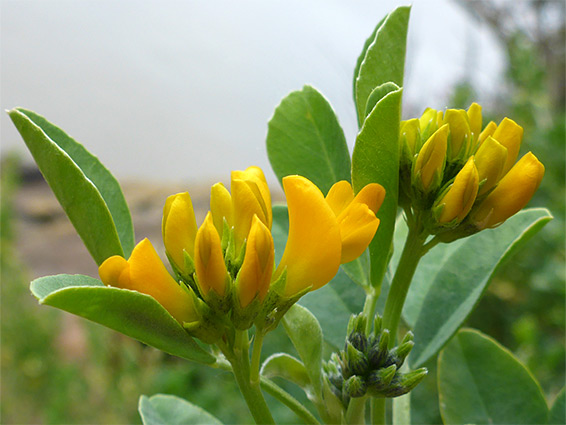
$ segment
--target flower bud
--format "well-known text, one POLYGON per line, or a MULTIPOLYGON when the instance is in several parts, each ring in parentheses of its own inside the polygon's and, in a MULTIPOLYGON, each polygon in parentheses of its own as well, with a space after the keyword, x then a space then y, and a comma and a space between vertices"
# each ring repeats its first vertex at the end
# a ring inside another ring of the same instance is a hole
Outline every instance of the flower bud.
POLYGON ((428 372, 426 368, 422 368, 403 374, 399 373, 395 378, 388 389, 383 393, 387 397, 397 397, 406 394, 416 387, 426 376, 428 372))
POLYGON ((431 108, 426 108, 423 114, 419 119, 421 140, 428 140, 432 134, 436 132, 438 128, 442 125, 442 111, 438 111, 431 108))
POLYGON ((384 329, 381 334, 377 343, 372 344, 368 349, 368 359, 370 367, 373 369, 381 368, 384 364, 387 358, 389 350, 388 349, 390 334, 388 329, 384 329))
POLYGON ((478 145, 482 146, 481 145, 488 137, 493 135, 493 134, 497 128, 497 124, 491 120, 480 134, 479 136, 478 145))
POLYGON ((437 205, 442 206, 442 210, 438 219, 439 224, 449 223, 455 220, 459 223, 467 216, 473 205, 478 192, 479 182, 478 173, 472 156, 465 165, 456 176, 454 182, 449 189, 439 201, 437 201, 437 205))
POLYGON ((167 253, 177 270, 187 274, 192 272, 185 267, 185 261, 184 250, 190 257, 194 257, 194 245, 197 227, 192 202, 189 193, 185 192, 174 195, 168 197, 163 210, 162 229, 163 240, 167 253))
POLYGON ((147 238, 138 243, 127 261, 122 256, 113 256, 105 260, 99 267, 99 274, 102 281, 107 285, 137 291, 151 296, 158 302, 179 322, 194 322, 199 320, 192 297, 189 292, 178 284, 171 276, 165 267, 151 243, 147 238))
POLYGON ((473 146, 477 145, 480 135, 482 127, 482 107, 478 104, 474 102, 470 106, 467 111, 467 115, 470 129, 472 136, 472 142, 473 146))
POLYGON ((271 229, 272 219, 271 199, 269 189, 264 175, 259 167, 252 166, 243 171, 233 171, 231 177, 231 194, 233 206, 235 235, 235 240, 238 253, 251 227, 253 216, 256 215, 264 224, 269 229, 271 229))
POLYGON ((225 264, 222 251, 220 238, 213 222, 210 211, 196 234, 195 247, 195 267, 199 288, 205 300, 211 289, 220 297, 224 296, 229 278, 225 264))
POLYGON ((441 182, 446 160, 448 132, 449 132, 449 127, 446 123, 436 131, 427 141, 421 149, 414 164, 413 173, 413 180, 420 189, 426 193, 438 188, 441 182))
POLYGON ((367 382, 368 390, 372 395, 376 395, 387 389, 392 381, 397 372, 397 366, 393 364, 386 368, 382 368, 372 371, 369 375, 367 382))
POLYGON ((475 164, 478 172, 479 180, 481 184, 479 189, 478 196, 480 196, 486 193, 497 184, 503 175, 503 172, 507 157, 507 149, 493 138, 490 135, 479 148, 474 157, 475 164))
POLYGON ((444 115, 444 123, 449 125, 450 130, 449 134, 448 153, 448 160, 453 161, 460 160, 467 157, 467 153, 469 152, 471 143, 471 132, 466 111, 458 109, 448 109, 444 115))
POLYGON ((517 124, 512 120, 508 118, 504 118, 500 124, 497 127, 492 136, 496 140, 507 149, 507 159, 502 173, 507 173, 513 166, 517 158, 521 144, 523 133, 523 128, 517 124))
POLYGON ((544 175, 545 169, 544 167, 533 154, 529 152, 518 161, 513 167, 501 180, 492 192, 482 201, 478 207, 473 210, 470 216, 470 221, 480 230, 494 227, 500 224, 523 208, 529 201, 536 191, 544 175))
POLYGON ((402 163, 411 164, 416 153, 420 148, 421 141, 420 134, 420 124, 418 119, 413 119, 401 122, 400 129, 400 158, 402 163))
POLYGON ((268 291, 274 266, 274 248, 273 239, 269 230, 259 219, 257 216, 254 216, 251 228, 247 239, 244 260, 236 279, 236 284, 237 292, 241 307, 244 308, 258 295, 260 302, 264 299, 268 291))
POLYGON ((210 211, 212 215, 213 221, 220 237, 222 239, 224 227, 224 221, 226 221, 229 227, 233 227, 233 208, 231 195, 222 183, 217 183, 211 187, 210 211))
POLYGON ((361 375, 365 374, 368 368, 368 361, 364 353, 353 346, 350 342, 346 342, 346 348, 345 350, 347 367, 350 373, 354 374, 361 375))
POLYGON ((354 375, 349 378, 344 382, 343 389, 344 393, 350 397, 354 398, 361 397, 365 395, 367 386, 365 381, 362 377, 354 375))

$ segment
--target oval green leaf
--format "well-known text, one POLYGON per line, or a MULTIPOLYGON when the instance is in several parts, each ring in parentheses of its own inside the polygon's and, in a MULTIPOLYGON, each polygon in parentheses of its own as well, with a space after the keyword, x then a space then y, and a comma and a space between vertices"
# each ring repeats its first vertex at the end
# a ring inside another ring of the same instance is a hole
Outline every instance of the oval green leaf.
POLYGON ((150 397, 142 395, 139 400, 138 410, 144 425, 197 425, 201 424, 214 425, 223 425, 218 419, 200 407, 191 403, 188 401, 175 396, 163 394, 157 394, 150 397))
POLYGON ((397 211, 399 160, 399 126, 401 115, 402 88, 388 93, 375 105, 365 121, 357 138, 352 157, 352 179, 355 192, 359 191, 367 184, 376 182, 382 185, 386 191, 385 199, 377 214, 380 221, 380 225, 376 234, 369 246, 370 258, 370 270, 371 284, 376 287, 380 286, 387 267, 394 230, 397 211))
POLYGON ((56 275, 44 277, 34 280, 31 284, 31 290, 40 303, 58 308, 100 324, 112 329, 173 355, 198 362, 210 364, 215 362, 215 358, 210 354, 202 349, 186 332, 178 322, 151 296, 134 291, 106 286, 98 280, 91 277, 80 275, 56 275))
POLYGON ((311 386, 310 378, 303 363, 291 355, 284 353, 276 353, 267 358, 262 365, 261 370, 261 375, 267 378, 280 377, 296 384, 307 392, 311 386))
POLYGON ((438 363, 439 397, 440 411, 444 423, 457 424, 542 424, 547 422, 548 410, 541 388, 528 370, 505 348, 489 337, 473 329, 466 329, 460 331, 441 353, 438 363))
POLYGON ((362 127, 366 114, 366 106, 370 95, 375 88, 387 82, 392 82, 401 87, 403 86, 404 67, 406 50, 406 44, 410 10, 410 6, 402 6, 394 10, 386 16, 384 21, 380 22, 371 43, 362 51, 363 59, 355 73, 355 84, 354 95, 359 126, 362 127))
POLYGON ((539 231, 552 217, 547 209, 536 208, 522 211, 512 217, 505 223, 496 229, 486 230, 468 238, 451 243, 437 246, 421 260, 409 291, 403 312, 408 325, 413 327, 415 346, 408 359, 412 367, 419 367, 438 352, 457 330, 471 312, 484 292, 497 267, 539 231))
POLYGON ((299 355, 305 367, 314 392, 319 399, 321 398, 322 384, 321 368, 322 366, 322 330, 315 316, 307 309, 295 303, 289 310, 282 319, 283 324, 287 334, 291 340, 299 355))
POLYGON ((346 140, 335 113, 326 98, 315 89, 307 85, 302 90, 292 92, 280 102, 268 124, 268 129, 266 141, 268 157, 272 167, 280 182, 284 176, 298 174, 309 179, 319 187, 322 192, 326 194, 332 185, 338 181, 345 180, 350 181, 350 172, 351 162, 346 140))
POLYGON ((565 389, 564 386, 556 397, 553 403, 549 413, 549 417, 548 424, 553 425, 566 424, 566 396, 565 389))
POLYGON ((86 150, 44 119, 29 111, 14 109, 8 113, 31 153, 39 168, 90 253, 98 265, 112 255, 128 256, 133 248, 133 229, 129 212, 118 184, 107 170, 91 155, 86 150), (115 222, 115 218, 120 226, 120 235, 115 222))

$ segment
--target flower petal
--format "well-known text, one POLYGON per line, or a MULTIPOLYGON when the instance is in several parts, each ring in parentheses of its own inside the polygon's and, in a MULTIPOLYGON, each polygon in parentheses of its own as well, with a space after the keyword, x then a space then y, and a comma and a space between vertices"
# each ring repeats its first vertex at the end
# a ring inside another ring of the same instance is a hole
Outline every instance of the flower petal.
POLYGON ((319 288, 332 279, 337 272, 340 264, 341 252, 341 239, 339 227, 336 217, 320 190, 306 178, 299 176, 288 176, 283 179, 283 185, 287 200, 289 213, 289 235, 283 256, 275 274, 275 280, 286 268, 287 274, 286 295, 292 295, 312 285, 313 289, 319 288))
POLYGON ((212 288, 219 296, 224 296, 226 288, 227 272, 222 251, 220 238, 213 222, 211 213, 209 212, 197 233, 195 243, 195 257, 194 257, 196 273, 200 290, 205 297, 212 288))
POLYGON ((373 211, 364 203, 359 203, 353 202, 350 208, 338 217, 342 242, 341 263, 347 263, 359 257, 365 250, 373 238, 376 232, 380 222, 373 211))
POLYGON ((333 211, 336 216, 337 216, 353 201, 354 197, 354 193, 353 189, 351 185, 348 181, 343 180, 334 184, 330 189, 325 199, 333 211))
POLYGON ((197 228, 192 202, 188 192, 168 196, 164 208, 162 224, 163 241, 168 254, 179 270, 185 270, 184 249, 192 258, 194 255, 194 244, 197 228))

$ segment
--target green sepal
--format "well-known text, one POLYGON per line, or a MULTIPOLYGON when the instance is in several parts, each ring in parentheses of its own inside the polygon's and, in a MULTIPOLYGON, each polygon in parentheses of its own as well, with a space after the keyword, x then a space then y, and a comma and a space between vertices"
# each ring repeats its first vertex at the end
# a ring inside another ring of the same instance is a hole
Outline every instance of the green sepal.
MULTIPOLYGON (((259 298, 259 294, 257 294, 251 302, 245 307, 241 307, 239 296, 237 291, 234 292, 233 304, 231 312, 231 319, 236 329, 241 330, 249 329, 254 323, 254 321, 263 307, 263 302, 259 298)), ((236 288, 238 283, 236 282, 236 288)))
POLYGON ((200 317, 198 321, 183 323, 183 326, 188 333, 206 343, 211 344, 215 343, 223 335, 225 326, 221 315, 219 315, 208 306, 204 301, 197 297, 193 291, 189 291, 193 299, 193 302, 200 317))
POLYGON ((368 369, 369 364, 367 359, 364 353, 353 346, 350 342, 346 342, 345 353, 345 358, 349 372, 355 375, 362 375, 366 373, 368 369))
POLYGON ((383 391, 388 388, 395 375, 397 372, 397 368, 395 364, 393 364, 386 368, 382 368, 375 370, 370 373, 367 381, 368 387, 368 394, 375 397, 381 397, 383 391))
POLYGON ((367 388, 367 384, 364 378, 357 375, 353 375, 344 382, 343 393, 349 397, 354 398, 361 397, 365 395, 367 388))

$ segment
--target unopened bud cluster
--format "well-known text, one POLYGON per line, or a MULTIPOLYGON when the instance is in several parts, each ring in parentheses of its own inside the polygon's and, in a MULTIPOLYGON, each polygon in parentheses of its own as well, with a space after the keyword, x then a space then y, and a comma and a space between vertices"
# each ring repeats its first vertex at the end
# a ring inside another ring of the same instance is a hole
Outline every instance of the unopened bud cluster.
POLYGON ((375 318, 373 332, 367 337, 365 332, 366 324, 366 318, 362 314, 351 317, 348 327, 348 334, 344 349, 338 353, 333 353, 330 359, 324 366, 325 376, 333 393, 342 400, 343 404, 347 406, 351 398, 360 397, 367 395, 380 398, 387 398, 398 397, 411 391, 427 375, 427 368, 422 368, 405 373, 399 371, 413 347, 413 334, 409 331, 398 346, 389 349, 390 334, 388 329, 382 329, 380 315, 375 318))
POLYGON ((449 241, 475 233, 486 228, 496 227, 524 207, 536 191, 544 175, 544 167, 532 153, 527 153, 516 163, 523 135, 523 128, 509 118, 505 118, 498 124, 492 121, 483 128, 481 107, 474 102, 467 110, 449 109, 444 112, 427 108, 421 117, 402 122, 400 129, 400 203, 407 212, 422 215, 426 230, 431 234, 438 234, 440 238, 449 241))

